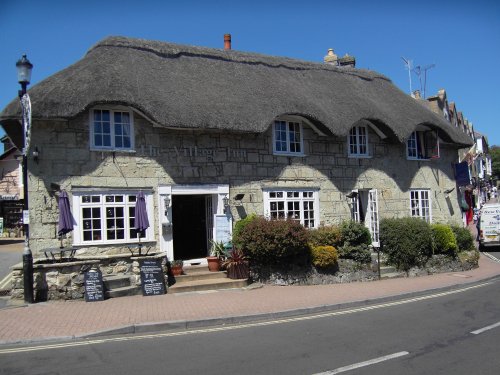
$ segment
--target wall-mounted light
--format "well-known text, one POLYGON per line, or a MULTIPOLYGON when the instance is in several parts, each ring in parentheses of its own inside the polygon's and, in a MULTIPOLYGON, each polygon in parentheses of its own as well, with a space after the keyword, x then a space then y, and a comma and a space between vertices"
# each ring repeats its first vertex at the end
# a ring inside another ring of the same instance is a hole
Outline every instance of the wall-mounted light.
POLYGON ((448 195, 449 194, 454 191, 455 187, 449 189, 445 190, 444 189, 444 194, 448 195))
POLYGON ((164 199, 165 212, 165 216, 168 216, 168 210, 170 206, 171 200, 169 195, 166 195, 164 199))
POLYGON ((222 199, 224 208, 224 212, 225 214, 229 212, 229 198, 226 194, 222 199))
POLYGON ((33 159, 38 165, 39 159, 39 151, 37 146, 35 146, 35 148, 32 153, 33 159))
POLYGON ((346 194, 346 198, 347 198, 351 199, 356 197, 358 194, 358 192, 354 191, 349 192, 351 193, 346 194))

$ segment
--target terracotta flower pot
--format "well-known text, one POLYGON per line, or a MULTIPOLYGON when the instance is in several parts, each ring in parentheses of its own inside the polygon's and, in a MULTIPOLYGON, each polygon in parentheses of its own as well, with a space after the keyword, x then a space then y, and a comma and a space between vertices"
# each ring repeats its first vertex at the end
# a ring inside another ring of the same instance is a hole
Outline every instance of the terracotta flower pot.
POLYGON ((173 276, 178 276, 182 275, 183 270, 183 266, 172 266, 171 269, 173 276))
POLYGON ((220 271, 220 261, 218 257, 212 256, 208 256, 207 259, 209 271, 213 272, 217 272, 220 271))

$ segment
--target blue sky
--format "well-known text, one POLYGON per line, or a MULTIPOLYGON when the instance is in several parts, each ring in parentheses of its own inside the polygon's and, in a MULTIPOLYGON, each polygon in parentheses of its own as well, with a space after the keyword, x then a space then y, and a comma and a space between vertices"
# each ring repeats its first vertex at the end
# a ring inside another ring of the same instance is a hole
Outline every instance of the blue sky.
MULTIPOLYGON (((386 1, 287 0, 207 1, 185 0, 180 1, 96 0, 75 1, 43 0, 0 0, 0 109, 16 98, 18 87, 15 64, 24 52, 34 65, 31 86, 80 59, 92 45, 107 36, 119 35, 216 48, 223 48, 223 34, 232 33, 233 49, 321 62, 329 47, 342 57, 346 52, 356 57, 357 67, 375 70, 387 76, 404 92, 409 92, 408 74, 401 56, 412 59, 414 66, 436 65, 427 71, 426 96, 434 96, 439 88, 445 88, 448 96, 474 125, 475 129, 488 137, 490 145, 500 145, 499 116, 497 111, 500 107, 500 3, 492 0, 386 1)), ((420 89, 418 77, 412 73, 412 89, 420 89)))

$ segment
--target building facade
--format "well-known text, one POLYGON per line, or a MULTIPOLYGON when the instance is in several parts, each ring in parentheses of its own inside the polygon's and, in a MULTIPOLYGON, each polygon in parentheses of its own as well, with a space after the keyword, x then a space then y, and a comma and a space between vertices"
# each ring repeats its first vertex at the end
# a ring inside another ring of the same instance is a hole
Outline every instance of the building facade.
MULTIPOLYGON (((125 253, 129 244, 139 242, 133 225, 135 198, 139 190, 145 194, 150 225, 141 241, 173 258, 195 263, 203 262, 213 240, 229 241, 234 222, 251 214, 298 220, 306 227, 313 228, 352 219, 365 222, 377 246, 379 218, 384 217, 418 216, 430 222, 460 223, 462 219, 458 196, 446 192, 455 186, 453 166, 457 159, 457 149, 472 145, 470 139, 423 106, 397 89, 387 78, 369 71, 226 50, 182 46, 165 43, 116 37, 105 39, 92 48, 82 60, 33 87, 30 91, 33 115, 32 144, 39 152, 39 163, 29 162, 30 234, 32 251, 36 254, 57 242, 57 190, 64 189, 70 194, 75 227, 69 240, 81 255, 125 253)), ((19 139, 19 104, 14 100, 0 115, 0 120, 11 139, 19 139)))

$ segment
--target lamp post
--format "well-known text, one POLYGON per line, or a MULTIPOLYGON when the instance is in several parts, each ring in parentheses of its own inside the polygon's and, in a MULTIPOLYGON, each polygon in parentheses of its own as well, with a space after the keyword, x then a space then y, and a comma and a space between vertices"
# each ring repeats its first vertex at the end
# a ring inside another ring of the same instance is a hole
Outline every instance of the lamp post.
POLYGON ((24 295, 24 301, 27 303, 34 303, 33 292, 33 257, 29 245, 29 214, 28 191, 28 171, 27 158, 29 137, 28 128, 29 124, 25 121, 30 121, 25 114, 27 110, 25 96, 27 92, 27 87, 30 83, 31 73, 33 66, 24 54, 21 59, 16 62, 18 81, 22 87, 18 92, 21 104, 22 114, 22 124, 24 139, 22 165, 24 202, 23 205, 23 220, 25 239, 25 244, 23 254, 23 273, 24 295))

